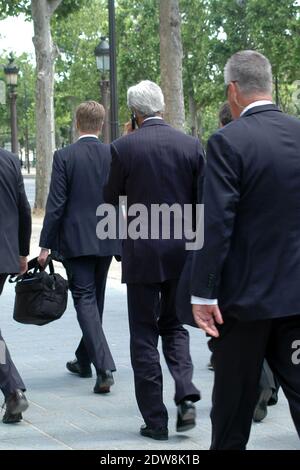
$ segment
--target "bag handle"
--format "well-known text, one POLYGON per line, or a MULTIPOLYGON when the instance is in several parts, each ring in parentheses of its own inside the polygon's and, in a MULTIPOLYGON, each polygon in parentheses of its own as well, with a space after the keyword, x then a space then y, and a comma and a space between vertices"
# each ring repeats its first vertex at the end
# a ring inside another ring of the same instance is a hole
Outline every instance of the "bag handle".
POLYGON ((38 259, 37 257, 28 262, 28 269, 27 271, 34 268, 34 274, 36 274, 38 270, 39 271, 41 272, 47 269, 48 265, 49 266, 49 270, 51 275, 53 275, 55 271, 54 272, 54 267, 51 255, 49 255, 45 263, 44 267, 43 267, 38 263, 38 259))
POLYGON ((38 262, 38 257, 31 259, 28 263, 28 268, 26 272, 24 274, 20 275, 11 275, 9 279, 9 283, 15 283, 24 278, 29 271, 33 269, 34 269, 33 274, 36 274, 39 270, 40 272, 44 271, 49 265, 49 270, 51 275, 55 274, 53 262, 51 256, 49 255, 43 268, 38 262))

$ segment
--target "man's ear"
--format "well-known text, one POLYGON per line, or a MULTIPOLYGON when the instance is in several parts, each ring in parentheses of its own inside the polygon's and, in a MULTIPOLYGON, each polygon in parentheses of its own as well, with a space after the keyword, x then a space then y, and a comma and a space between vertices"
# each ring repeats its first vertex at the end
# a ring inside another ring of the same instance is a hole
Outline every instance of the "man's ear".
POLYGON ((236 90, 233 82, 230 82, 228 85, 228 101, 231 100, 233 100, 233 102, 236 98, 236 90))

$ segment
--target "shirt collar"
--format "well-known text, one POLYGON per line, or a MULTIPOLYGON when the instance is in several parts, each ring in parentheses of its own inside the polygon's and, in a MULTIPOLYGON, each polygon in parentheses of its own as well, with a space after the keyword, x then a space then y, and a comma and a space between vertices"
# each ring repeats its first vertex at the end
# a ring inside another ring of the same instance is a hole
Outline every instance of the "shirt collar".
POLYGON ((155 119, 163 120, 163 118, 159 116, 154 116, 156 117, 150 117, 146 118, 143 122, 144 122, 155 119))
POLYGON ((240 115, 240 117, 244 115, 247 111, 255 107, 262 106, 266 105, 273 104, 272 101, 268 100, 259 100, 254 102, 253 102, 249 104, 246 108, 244 108, 240 115))
POLYGON ((83 134, 85 135, 81 135, 78 139, 79 140, 85 138, 94 138, 98 140, 98 137, 94 134, 83 134))

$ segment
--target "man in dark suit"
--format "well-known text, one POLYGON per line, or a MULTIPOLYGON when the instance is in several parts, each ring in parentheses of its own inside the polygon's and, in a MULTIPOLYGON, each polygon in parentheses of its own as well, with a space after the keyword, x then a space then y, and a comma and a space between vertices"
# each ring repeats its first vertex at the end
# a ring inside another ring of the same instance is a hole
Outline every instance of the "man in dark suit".
MULTIPOLYGON (((201 398, 199 392, 192 383, 193 367, 189 351, 189 335, 177 319, 175 311, 175 297, 177 285, 186 255, 184 238, 178 239, 162 239, 162 226, 157 227, 157 239, 150 239, 149 235, 154 227, 150 220, 147 236, 131 237, 128 225, 128 238, 124 240, 122 256, 122 281, 127 283, 129 322, 131 341, 131 359, 134 373, 136 398, 145 423, 140 432, 144 436, 159 440, 168 440, 168 413, 163 401, 162 375, 157 347, 161 335, 163 351, 169 369, 175 381, 175 401, 178 408, 177 431, 185 431, 195 426, 195 402, 201 398)), ((142 205, 149 216, 152 206, 165 203, 170 206, 176 202, 182 208, 184 204, 192 204, 196 202, 197 180, 203 169, 203 153, 198 139, 189 137, 167 125, 162 118, 164 99, 161 89, 154 82, 144 81, 128 90, 128 104, 135 116, 139 129, 119 139, 112 144, 112 164, 108 183, 104 191, 105 201, 116 205, 120 196, 127 196, 128 210, 128 222, 131 223, 135 204, 142 205)), ((141 223, 141 231, 145 231, 146 221, 141 223)))
MULTIPOLYGON (((278 382, 276 378, 272 372, 268 364, 266 359, 264 359, 261 375, 259 382, 259 397, 255 407, 253 418, 253 422, 261 422, 267 415, 267 406, 271 406, 276 404, 278 400, 278 392, 279 386, 278 382)), ((230 106, 227 100, 221 107, 219 113, 219 124, 221 128, 228 124, 232 121, 232 116, 230 106)), ((210 362, 209 368, 214 369, 210 362)))
POLYGON ((213 135, 208 142, 206 178, 203 199, 205 207, 205 240, 203 249, 195 254, 191 289, 194 318, 199 327, 211 336, 210 344, 215 372, 212 413, 212 449, 245 449, 249 437, 254 409, 258 396, 258 385, 264 357, 266 357, 288 400, 296 429, 300 435, 300 366, 294 358, 295 346, 300 337, 300 225, 299 221, 300 199, 300 120, 284 115, 272 102, 272 74, 270 62, 262 55, 254 51, 243 51, 232 56, 225 68, 225 81, 231 110, 235 120, 213 135))
POLYGON ((103 186, 107 179, 111 160, 109 146, 101 143, 98 138, 103 126, 105 112, 103 106, 93 101, 80 104, 76 113, 77 126, 80 136, 77 142, 58 151, 54 155, 51 184, 46 209, 46 213, 40 239, 41 253, 38 261, 43 265, 48 257, 49 249, 55 250, 63 256, 69 279, 75 307, 83 336, 76 351, 76 359, 67 363, 67 370, 82 377, 92 377, 91 362, 95 366, 97 378, 94 393, 108 393, 114 382, 112 372, 117 370, 103 331, 102 322, 107 275, 113 255, 119 255, 119 240, 99 239, 96 232, 98 220, 96 214, 97 209, 103 202, 103 186))
MULTIPOLYGON (((13 154, 0 148, 0 296, 6 280, 9 274, 24 273, 27 269, 27 257, 29 253, 31 233, 31 210, 25 192, 19 161, 13 154)), ((6 345, 3 339, 0 330, 0 388, 5 397, 5 403, 6 411, 2 420, 6 424, 18 422, 22 420, 22 414, 28 407, 28 403, 24 394, 25 386, 12 360, 6 345)))

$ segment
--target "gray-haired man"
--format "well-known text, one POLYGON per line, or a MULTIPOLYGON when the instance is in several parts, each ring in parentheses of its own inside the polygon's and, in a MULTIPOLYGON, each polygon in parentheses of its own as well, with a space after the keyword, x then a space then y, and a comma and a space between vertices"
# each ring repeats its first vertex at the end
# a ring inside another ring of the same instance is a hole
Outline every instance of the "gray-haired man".
MULTIPOLYGON (((195 426, 195 408, 193 403, 200 399, 199 392, 192 382, 193 367, 189 351, 189 335, 177 319, 175 309, 175 298, 177 285, 185 260, 185 239, 175 239, 173 234, 168 240, 162 238, 160 225, 157 239, 139 237, 135 240, 129 237, 124 241, 122 260, 123 282, 127 283, 129 320, 131 340, 131 359, 134 372, 136 397, 146 425, 141 428, 141 435, 159 440, 166 440, 168 436, 168 413, 163 401, 162 374, 157 346, 161 335, 164 356, 175 383, 175 401, 178 408, 177 431, 187 431, 195 426)), ((133 208, 133 204, 143 204, 149 215, 154 204, 159 205, 164 203, 170 206, 176 202, 181 208, 185 204, 192 204, 196 202, 197 180, 203 169, 203 153, 199 141, 180 132, 165 123, 162 117, 164 109, 164 97, 159 86, 149 81, 144 81, 128 90, 128 104, 135 117, 139 129, 119 139, 112 144, 112 164, 108 184, 104 192, 105 199, 112 204, 117 204, 120 195, 127 195, 128 208, 133 208)), ((153 227, 150 219, 148 230, 149 236, 153 227)))
POLYGON ((212 449, 245 449, 249 437, 253 413, 258 396, 258 384, 264 357, 267 359, 289 402, 292 418, 300 436, 300 363, 295 352, 300 336, 300 218, 300 120, 284 115, 272 102, 272 75, 271 66, 267 58, 255 51, 242 51, 231 57, 225 66, 225 82, 232 114, 235 120, 213 135, 208 142, 206 180, 204 191, 205 217, 205 241, 203 249, 195 254, 191 291, 194 317, 199 327, 211 336, 210 344, 215 372, 212 414, 212 449))

